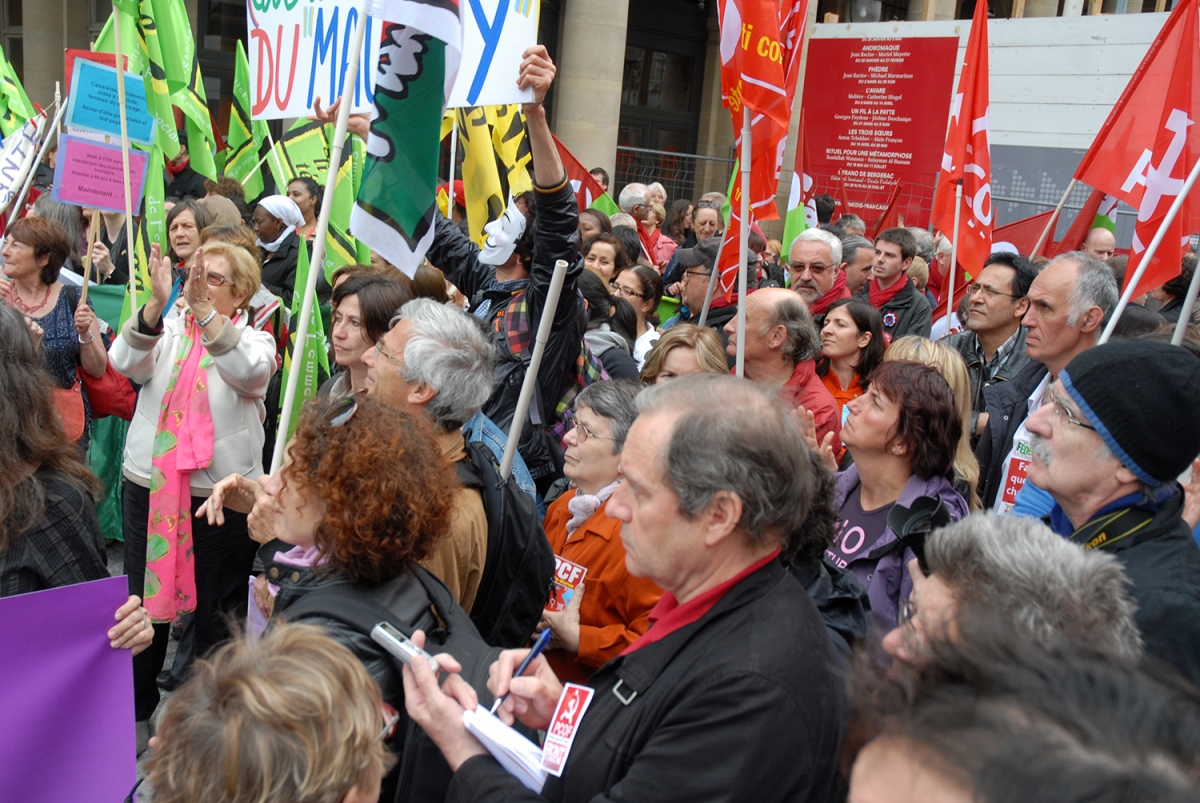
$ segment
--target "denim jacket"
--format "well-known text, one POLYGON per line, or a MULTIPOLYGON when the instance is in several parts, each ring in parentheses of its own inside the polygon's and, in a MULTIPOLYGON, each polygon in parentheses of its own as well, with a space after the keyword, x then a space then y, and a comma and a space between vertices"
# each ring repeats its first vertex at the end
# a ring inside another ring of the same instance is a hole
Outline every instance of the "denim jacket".
MULTIPOLYGON (((490 450, 498 462, 502 461, 507 441, 506 433, 481 411, 467 421, 463 428, 470 442, 481 443, 490 450)), ((512 468, 512 475, 516 480, 519 487, 527 493, 538 503, 536 488, 532 477, 521 455, 516 452, 512 468)))

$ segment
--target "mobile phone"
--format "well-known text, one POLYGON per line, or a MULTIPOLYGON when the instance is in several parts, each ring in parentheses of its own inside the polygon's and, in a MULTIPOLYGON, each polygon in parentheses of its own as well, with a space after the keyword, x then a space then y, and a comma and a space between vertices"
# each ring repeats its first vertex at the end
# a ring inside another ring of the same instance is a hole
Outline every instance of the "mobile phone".
POLYGON ((440 666, 430 654, 415 646, 410 639, 389 623, 380 621, 371 631, 371 638, 386 649, 390 653, 405 663, 410 665, 414 659, 424 659, 435 674, 440 671, 440 666))

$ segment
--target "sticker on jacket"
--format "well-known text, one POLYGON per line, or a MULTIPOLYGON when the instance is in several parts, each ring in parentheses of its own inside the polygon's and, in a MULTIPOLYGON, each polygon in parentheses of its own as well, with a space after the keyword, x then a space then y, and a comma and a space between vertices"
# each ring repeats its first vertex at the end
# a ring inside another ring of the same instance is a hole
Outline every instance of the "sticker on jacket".
POLYGON ((544 609, 554 612, 562 611, 567 608, 574 594, 574 590, 583 582, 587 572, 587 568, 555 555, 555 571, 551 586, 549 600, 544 609))
POLYGON ((581 721, 595 692, 592 688, 572 683, 566 683, 547 731, 542 757, 542 768, 560 778, 581 721))

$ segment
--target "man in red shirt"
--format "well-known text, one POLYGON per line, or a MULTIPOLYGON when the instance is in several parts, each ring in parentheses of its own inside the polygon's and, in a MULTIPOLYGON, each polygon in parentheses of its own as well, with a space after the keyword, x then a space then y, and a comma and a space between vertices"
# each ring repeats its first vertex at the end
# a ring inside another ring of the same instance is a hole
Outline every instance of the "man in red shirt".
MULTIPOLYGON (((748 295, 746 301, 746 328, 744 354, 746 379, 779 388, 780 398, 795 408, 802 408, 813 413, 818 442, 822 442, 828 433, 833 433, 832 446, 835 457, 840 459, 843 449, 840 438, 840 419, 837 404, 816 373, 815 360, 820 353, 821 342, 811 316, 800 295, 791 290, 782 288, 765 288, 748 295)), ((735 356, 739 334, 735 316, 724 327, 729 336, 727 355, 735 356)))

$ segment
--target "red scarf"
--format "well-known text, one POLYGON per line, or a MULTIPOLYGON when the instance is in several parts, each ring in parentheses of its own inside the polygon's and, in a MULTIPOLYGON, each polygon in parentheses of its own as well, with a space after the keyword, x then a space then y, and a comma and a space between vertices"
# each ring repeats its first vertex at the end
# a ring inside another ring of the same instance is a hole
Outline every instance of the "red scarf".
POLYGON ((647 257, 653 262, 653 253, 659 237, 661 233, 659 228, 654 229, 652 232, 647 229, 640 220, 636 221, 638 234, 647 257))
POLYGON ((873 279, 869 285, 870 304, 878 310, 893 299, 897 295, 908 285, 910 281, 909 277, 905 274, 899 279, 889 288, 885 290, 878 289, 877 282, 873 279))
POLYGON ((182 161, 168 161, 165 166, 172 177, 176 177, 188 167, 190 163, 190 156, 182 158, 182 161))
POLYGON ((838 270, 835 281, 830 290, 815 301, 810 304, 810 312, 814 315, 818 315, 826 313, 834 301, 844 298, 849 298, 850 294, 846 288, 846 276, 844 271, 838 270))

